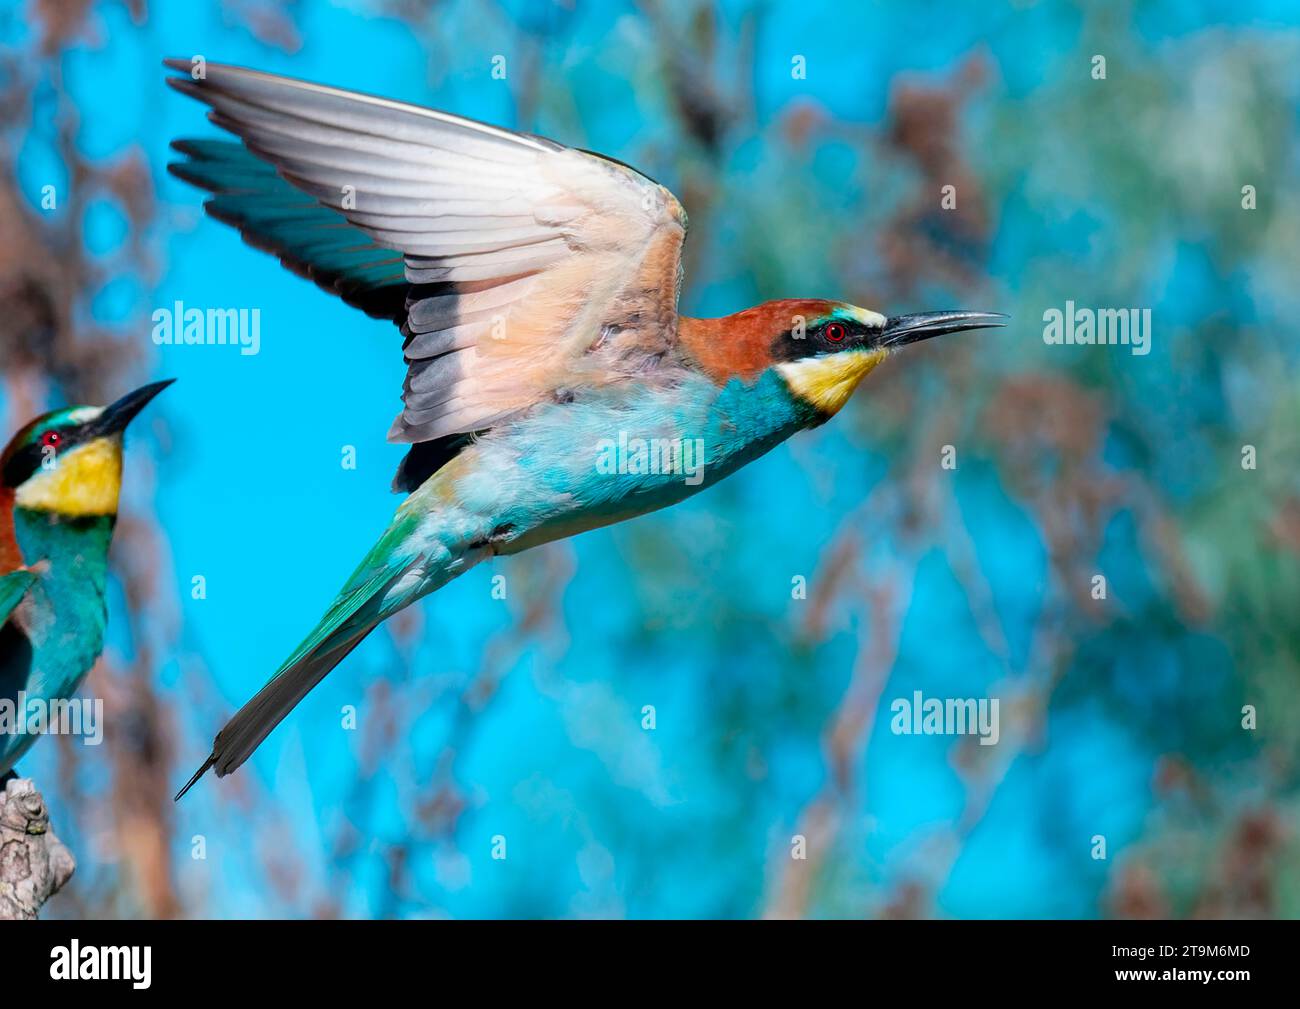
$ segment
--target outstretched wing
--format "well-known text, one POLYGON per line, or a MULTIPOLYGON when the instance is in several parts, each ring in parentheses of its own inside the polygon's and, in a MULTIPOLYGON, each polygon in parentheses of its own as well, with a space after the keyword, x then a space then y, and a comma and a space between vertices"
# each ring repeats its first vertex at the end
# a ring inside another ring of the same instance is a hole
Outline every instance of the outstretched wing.
POLYGON ((211 121, 240 137, 249 151, 277 171, 277 179, 241 167, 229 180, 189 162, 176 171, 216 193, 213 213, 237 225, 249 240, 279 254, 286 265, 376 314, 390 314, 402 326, 407 371, 401 411, 388 434, 392 442, 419 443, 478 431, 553 397, 645 372, 669 351, 676 339, 677 299, 686 216, 672 193, 624 165, 550 142, 424 108, 229 66, 207 63, 201 79, 192 78, 188 61, 169 60, 167 66, 187 73, 167 83, 211 106, 211 121), (399 257, 405 297, 400 311, 393 307, 394 257, 399 257), (282 180, 312 199, 304 202, 286 194, 282 180))

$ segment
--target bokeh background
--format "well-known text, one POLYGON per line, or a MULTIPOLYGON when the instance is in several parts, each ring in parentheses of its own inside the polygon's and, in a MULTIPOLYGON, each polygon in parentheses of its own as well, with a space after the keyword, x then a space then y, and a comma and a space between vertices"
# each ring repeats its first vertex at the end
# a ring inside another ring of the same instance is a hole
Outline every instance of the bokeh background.
POLYGON ((180 379, 132 430, 107 651, 84 690, 106 700, 108 741, 43 740, 25 761, 80 867, 46 913, 61 916, 810 916, 1295 916, 1299 913, 1300 495, 1296 321, 1300 316, 1300 8, 1286 0, 1014 3, 626 2, 2 0, 0 7, 0 405, 4 433, 56 404, 107 401, 151 377, 180 379), (617 156, 673 188, 691 215, 683 312, 717 316, 775 296, 837 297, 888 312, 955 307, 1010 312, 1011 327, 926 343, 872 376, 842 415, 680 507, 475 570, 376 633, 309 697, 238 774, 170 802, 222 723, 296 645, 393 512, 388 485, 402 449, 383 443, 401 384, 400 336, 292 276, 200 211, 202 195, 166 175, 172 138, 216 135, 199 106, 163 87, 162 57, 200 55, 444 108, 617 156), (262 310, 262 353, 152 345, 149 314, 174 303, 262 310), (891 734, 889 703, 918 689, 933 697, 1000 697, 1000 743, 891 734), (1065 304, 1152 309, 1152 352, 1044 344, 1043 312, 1065 304), (940 208, 942 186, 956 186, 957 209, 940 208), (492 598, 492 575, 506 574, 507 599, 492 598))

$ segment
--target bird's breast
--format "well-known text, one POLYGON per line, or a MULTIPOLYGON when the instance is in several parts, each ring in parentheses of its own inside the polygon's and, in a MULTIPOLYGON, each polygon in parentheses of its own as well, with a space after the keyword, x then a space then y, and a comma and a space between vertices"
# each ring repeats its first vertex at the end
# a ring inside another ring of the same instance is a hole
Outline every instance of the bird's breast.
POLYGON ((749 383, 736 379, 721 387, 703 375, 685 371, 671 383, 630 385, 544 406, 485 435, 433 478, 424 493, 483 517, 494 530, 495 553, 509 553, 668 506, 712 485, 785 439, 807 421, 806 407, 793 401, 784 382, 772 372, 749 383))

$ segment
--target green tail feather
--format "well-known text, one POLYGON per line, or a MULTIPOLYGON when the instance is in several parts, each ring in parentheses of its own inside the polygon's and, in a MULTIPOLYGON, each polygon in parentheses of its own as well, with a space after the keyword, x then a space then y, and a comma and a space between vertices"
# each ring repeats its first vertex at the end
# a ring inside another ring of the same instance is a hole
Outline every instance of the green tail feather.
POLYGON ((402 522, 390 529, 362 563, 316 627, 258 693, 240 709, 218 733, 210 757, 175 797, 177 801, 213 766, 221 777, 237 769, 298 702, 361 642, 389 612, 380 609, 388 590, 419 557, 401 549, 410 528, 402 522))

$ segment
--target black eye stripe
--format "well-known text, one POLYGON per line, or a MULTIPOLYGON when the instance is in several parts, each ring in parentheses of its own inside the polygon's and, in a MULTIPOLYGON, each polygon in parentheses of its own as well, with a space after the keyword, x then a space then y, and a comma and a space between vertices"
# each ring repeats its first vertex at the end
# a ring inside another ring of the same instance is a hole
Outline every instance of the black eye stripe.
POLYGON ((807 326, 806 330, 792 329, 781 334, 772 345, 772 352, 775 360, 798 360, 806 357, 833 354, 849 349, 874 346, 882 331, 880 327, 865 324, 855 319, 836 316, 807 326))
POLYGON ((38 443, 25 446, 14 454, 6 463, 1 478, 6 487, 15 488, 27 480, 39 467, 42 460, 41 447, 38 443))
POLYGON ((856 343, 870 336, 872 330, 858 322, 844 319, 833 318, 815 327, 812 334, 818 343, 829 349, 838 350, 852 343, 856 343))
POLYGON ((4 462, 0 477, 0 484, 9 488, 17 488, 40 469, 48 452, 52 450, 57 457, 82 444, 92 440, 98 433, 93 424, 52 429, 16 451, 4 462), (50 442, 51 435, 57 436, 50 442))

